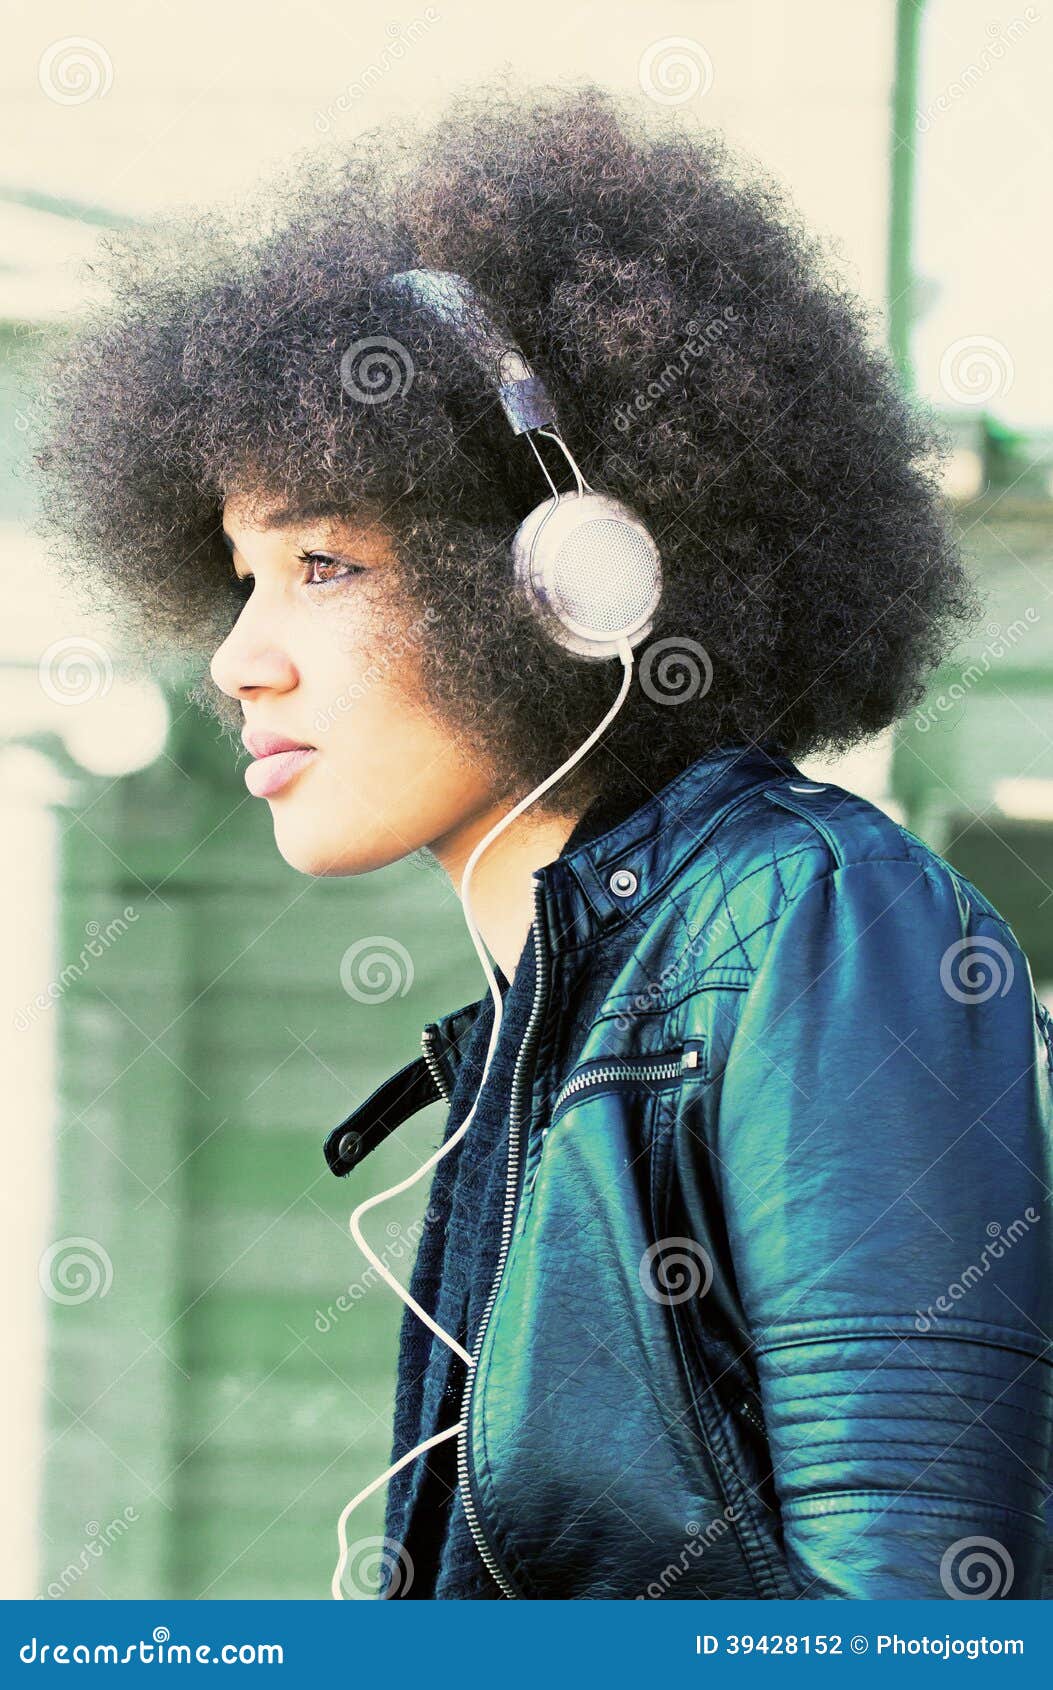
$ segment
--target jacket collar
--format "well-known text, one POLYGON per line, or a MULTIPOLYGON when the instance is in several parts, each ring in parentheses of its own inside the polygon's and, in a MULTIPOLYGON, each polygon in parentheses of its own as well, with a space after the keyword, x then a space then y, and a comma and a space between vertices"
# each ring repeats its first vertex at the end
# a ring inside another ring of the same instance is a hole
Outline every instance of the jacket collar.
POLYGON ((645 793, 638 805, 622 815, 601 800, 587 811, 557 859, 535 872, 543 890, 540 905, 550 955, 573 950, 636 918, 640 909, 651 904, 680 873, 686 861, 702 847, 719 818, 747 792, 795 774, 802 778, 791 759, 770 748, 738 745, 711 752, 690 765, 656 794, 645 793))
MULTIPOLYGON (((800 773, 790 759, 772 748, 740 744, 717 750, 697 760, 654 795, 641 789, 642 799, 599 797, 582 816, 557 858, 534 872, 539 889, 537 908, 547 952, 551 956, 586 948, 606 933, 637 918, 641 909, 652 904, 704 843, 721 816, 749 791, 800 773)), ((332 1173, 344 1176, 414 1112, 451 1094, 463 1045, 490 992, 443 1015, 425 1027, 424 1040, 432 1060, 420 1055, 396 1072, 327 1135, 323 1150, 332 1173)))

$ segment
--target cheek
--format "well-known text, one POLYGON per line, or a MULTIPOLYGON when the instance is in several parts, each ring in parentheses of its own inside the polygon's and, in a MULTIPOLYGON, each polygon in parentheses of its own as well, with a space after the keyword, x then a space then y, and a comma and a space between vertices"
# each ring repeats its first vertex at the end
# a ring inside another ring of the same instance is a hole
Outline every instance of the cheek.
POLYGON ((420 674, 420 657, 410 640, 395 635, 376 617, 368 633, 359 628, 339 639, 319 635, 299 667, 308 707, 309 734, 323 755, 321 764, 335 815, 345 806, 331 789, 338 786, 345 801, 395 818, 433 809, 435 788, 460 792, 475 773, 471 754, 463 750, 462 736, 445 725, 429 707, 420 674))
POLYGON ((367 800, 381 814, 428 817, 490 788, 488 776, 462 734, 446 726, 420 700, 416 671, 378 671, 376 667, 361 673, 329 713, 316 741, 329 774, 354 800, 367 800))
POLYGON ((309 611, 298 629, 294 655, 302 696, 309 713, 309 726, 317 742, 337 731, 343 718, 358 711, 385 666, 381 645, 359 615, 357 622, 346 608, 331 602, 309 611))
POLYGON ((318 617, 302 642, 297 661, 312 739, 336 765, 353 766, 360 775, 371 763, 380 766, 396 741, 408 743, 429 730, 429 713, 414 701, 422 696, 416 656, 405 640, 392 636, 389 623, 375 611, 367 618, 360 609, 354 621, 349 613, 318 617))
POLYGON ((465 754, 457 736, 447 733, 423 711, 410 706, 394 685, 362 675, 329 717, 325 731, 315 738, 320 754, 315 767, 273 808, 276 843, 289 864, 315 876, 358 874, 387 866, 438 840, 490 802, 492 789, 483 771, 465 754))
POLYGON ((278 843, 293 863, 309 872, 357 872, 398 858, 433 841, 489 799, 493 786, 492 772, 477 755, 465 733, 442 722, 427 704, 416 640, 393 632, 393 620, 376 609, 357 605, 343 613, 313 612, 309 625, 300 629, 295 656, 304 711, 298 718, 303 737, 316 745, 321 755, 311 775, 274 809, 278 843))

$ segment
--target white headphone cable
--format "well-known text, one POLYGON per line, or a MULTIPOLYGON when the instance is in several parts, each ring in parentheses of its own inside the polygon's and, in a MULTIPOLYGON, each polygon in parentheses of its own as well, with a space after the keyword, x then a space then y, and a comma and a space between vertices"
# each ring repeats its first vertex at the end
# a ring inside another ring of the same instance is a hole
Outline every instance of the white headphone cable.
MULTIPOLYGON (((359 1218, 382 1202, 403 1192, 415 1183, 461 1140, 473 1120, 499 1037, 503 1011, 503 1002, 497 980, 471 910, 470 891, 471 877, 482 853, 524 810, 574 767, 605 731, 625 702, 633 671, 633 652, 627 636, 619 638, 618 651, 624 668, 619 696, 595 729, 560 766, 502 817, 474 847, 462 873, 461 896, 464 917, 494 1001, 494 1019, 479 1089, 463 1122, 445 1143, 404 1180, 362 1201, 349 1217, 349 1228, 359 1249, 407 1307, 470 1368, 474 1365, 472 1355, 428 1314, 388 1268, 362 1235, 359 1218)), ((409 1450, 357 1494, 344 1508, 336 1525, 340 1554, 330 1583, 333 1599, 343 1600, 341 1583, 349 1555, 346 1533, 347 1520, 356 1507, 416 1456, 463 1431, 463 1420, 409 1450)))

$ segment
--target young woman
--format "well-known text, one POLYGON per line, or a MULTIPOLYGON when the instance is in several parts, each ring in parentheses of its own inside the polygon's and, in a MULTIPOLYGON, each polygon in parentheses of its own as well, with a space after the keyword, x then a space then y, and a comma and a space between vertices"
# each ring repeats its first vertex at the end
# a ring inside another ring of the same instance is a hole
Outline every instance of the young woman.
POLYGON ((427 1026, 423 1047, 329 1136, 328 1164, 344 1176, 418 1108, 448 1101, 444 1144, 413 1176, 432 1175, 430 1211, 405 1308, 391 1467, 345 1508, 333 1594, 342 1592, 354 1507, 388 1478, 384 1595, 413 1598, 1038 1597, 1051 1429, 1049 1225, 1052 1034, 1012 932, 988 901, 921 842, 847 790, 806 780, 792 759, 871 736, 908 708, 974 605, 938 493, 935 425, 905 401, 860 302, 840 287, 771 184, 742 169, 717 137, 654 119, 594 87, 513 95, 503 85, 461 98, 433 128, 367 134, 341 163, 302 165, 240 224, 206 216, 114 248, 106 290, 51 381, 62 402, 38 457, 51 530, 119 591, 161 643, 211 661, 203 695, 244 734, 248 789, 270 805, 278 850, 304 874, 360 874, 426 849, 462 896, 489 989, 427 1026))

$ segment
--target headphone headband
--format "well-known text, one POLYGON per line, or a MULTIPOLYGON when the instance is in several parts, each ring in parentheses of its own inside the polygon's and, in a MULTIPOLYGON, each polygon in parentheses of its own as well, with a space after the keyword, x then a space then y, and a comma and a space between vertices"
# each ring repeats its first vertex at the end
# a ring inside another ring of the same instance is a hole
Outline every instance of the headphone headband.
POLYGON ((455 330, 496 392, 513 433, 526 436, 553 495, 523 519, 511 540, 512 571, 528 605, 555 641, 581 657, 605 661, 648 636, 663 587, 659 548, 641 518, 620 501, 590 488, 561 434, 556 408, 541 379, 533 371, 521 348, 499 328, 473 284, 457 273, 417 268, 392 274, 385 280, 407 292, 455 330), (542 431, 558 445, 575 476, 576 494, 560 495, 533 438, 534 431, 542 431))
POLYGON ((498 328, 477 291, 467 279, 455 273, 415 267, 386 278, 433 310, 438 318, 454 326, 494 387, 513 432, 518 435, 546 426, 559 428, 556 409, 540 377, 535 374, 519 346, 498 328))

